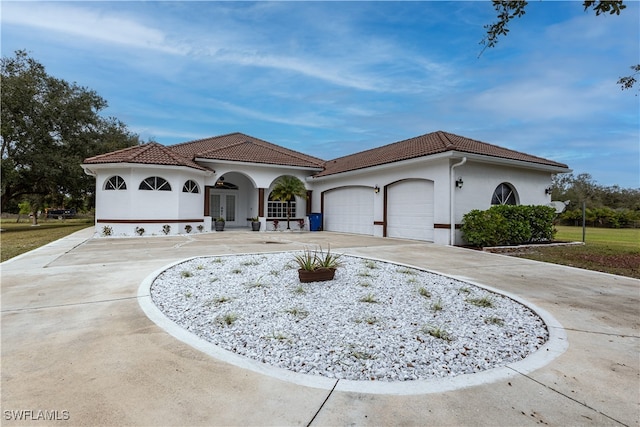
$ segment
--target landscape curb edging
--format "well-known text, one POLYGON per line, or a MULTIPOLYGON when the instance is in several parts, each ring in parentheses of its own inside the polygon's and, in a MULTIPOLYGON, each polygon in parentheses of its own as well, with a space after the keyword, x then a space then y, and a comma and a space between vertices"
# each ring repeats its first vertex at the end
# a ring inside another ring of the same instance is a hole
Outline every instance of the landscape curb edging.
MULTIPOLYGON (((454 276, 415 266, 386 260, 355 255, 349 255, 355 257, 390 263, 420 270, 463 281, 509 298, 529 308, 541 318, 547 327, 549 338, 539 349, 522 360, 500 367, 473 374, 464 374, 452 377, 424 380, 388 382, 343 380, 303 374, 264 364, 221 348, 193 334, 172 321, 159 310, 152 300, 150 292, 153 281, 164 271, 174 266, 194 259, 208 257, 204 256, 189 257, 166 265, 148 275, 140 284, 137 295, 139 305, 148 318, 166 332, 184 343, 205 353, 214 358, 241 368, 299 385, 320 389, 373 394, 402 395, 412 395, 445 392, 513 378, 536 370, 548 364, 567 350, 568 346, 567 336, 563 327, 550 313, 515 295, 471 280, 461 276, 454 276)), ((241 254, 218 254, 214 256, 233 256, 241 254)))

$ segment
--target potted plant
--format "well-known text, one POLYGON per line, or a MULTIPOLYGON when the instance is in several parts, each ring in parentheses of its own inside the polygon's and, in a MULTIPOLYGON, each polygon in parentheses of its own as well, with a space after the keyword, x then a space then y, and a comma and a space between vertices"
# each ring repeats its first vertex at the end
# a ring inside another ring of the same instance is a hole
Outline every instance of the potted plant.
POLYGON ((219 217, 215 219, 215 231, 223 231, 224 229, 225 223, 225 219, 221 217, 219 217))
POLYGON ((299 267, 298 272, 300 282, 305 283, 323 281, 333 280, 335 276, 335 271, 340 265, 339 259, 341 255, 335 255, 330 252, 330 247, 326 253, 320 248, 312 253, 308 248, 304 250, 302 254, 293 256, 299 267))
POLYGON ((259 231, 261 227, 261 224, 258 217, 255 217, 251 218, 251 223, 252 231, 259 231))

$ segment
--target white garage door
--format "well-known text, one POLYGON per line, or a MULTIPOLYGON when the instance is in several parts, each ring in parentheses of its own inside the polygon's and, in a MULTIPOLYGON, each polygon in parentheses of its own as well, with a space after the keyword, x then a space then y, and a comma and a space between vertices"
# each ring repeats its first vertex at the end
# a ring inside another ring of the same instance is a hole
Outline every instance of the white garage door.
POLYGON ((345 187, 338 189, 329 191, 324 194, 324 214, 323 212, 324 230, 373 235, 373 201, 374 193, 372 189, 367 187, 345 187))
POLYGON ((434 241, 434 197, 433 182, 425 180, 406 180, 390 185, 387 192, 387 236, 428 241, 434 241))

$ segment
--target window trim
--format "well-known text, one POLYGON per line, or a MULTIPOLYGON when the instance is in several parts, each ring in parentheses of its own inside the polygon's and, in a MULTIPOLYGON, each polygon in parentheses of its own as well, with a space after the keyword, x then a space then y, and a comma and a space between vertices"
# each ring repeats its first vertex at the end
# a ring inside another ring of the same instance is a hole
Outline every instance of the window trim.
POLYGON ((127 188, 126 181, 121 176, 117 175, 112 176, 106 180, 104 185, 103 190, 108 191, 109 191, 116 190, 114 191, 123 190, 127 190, 127 188), (113 179, 116 182, 112 182, 113 179))
MULTIPOLYGON (((270 192, 267 203, 267 218, 283 219, 287 219, 287 202, 283 201, 273 200, 270 192)), ((290 218, 295 218, 297 213, 297 197, 293 200, 292 200, 290 205, 291 213, 290 218)))
POLYGON ((170 183, 164 178, 157 176, 151 176, 144 179, 140 184, 138 189, 146 191, 172 191, 170 183), (148 181, 152 179, 154 181, 148 181))
POLYGON ((199 186, 197 182, 193 180, 187 180, 184 184, 182 190, 183 193, 199 194, 200 193, 199 186), (188 187, 188 184, 192 184, 190 185, 188 187))
POLYGON ((494 190, 491 200, 491 206, 506 205, 519 205, 519 199, 518 194, 514 186, 506 182, 501 182, 494 190), (507 188, 509 192, 505 199, 504 195, 505 193, 504 189, 507 188), (513 198, 513 203, 509 203, 509 199, 513 198), (497 201, 497 203, 493 202, 497 201))

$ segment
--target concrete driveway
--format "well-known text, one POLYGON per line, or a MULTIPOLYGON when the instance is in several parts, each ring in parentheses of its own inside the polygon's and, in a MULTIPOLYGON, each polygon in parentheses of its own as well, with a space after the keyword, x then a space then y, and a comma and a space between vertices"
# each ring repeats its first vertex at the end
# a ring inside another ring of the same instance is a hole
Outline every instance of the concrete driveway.
POLYGON ((633 279, 463 249, 409 241, 330 233, 256 233, 240 231, 173 237, 92 239, 90 228, 1 264, 2 425, 316 425, 618 425, 637 426, 640 422, 640 280, 633 279), (303 386, 241 368, 218 360, 174 338, 150 320, 138 305, 138 286, 150 273, 170 263, 190 256, 298 250, 309 244, 330 244, 332 249, 351 254, 399 262, 433 270, 501 289, 526 300, 547 311, 564 326, 569 343, 567 351, 545 366, 527 374, 515 372, 511 378, 440 393, 400 395, 331 390, 303 386))

